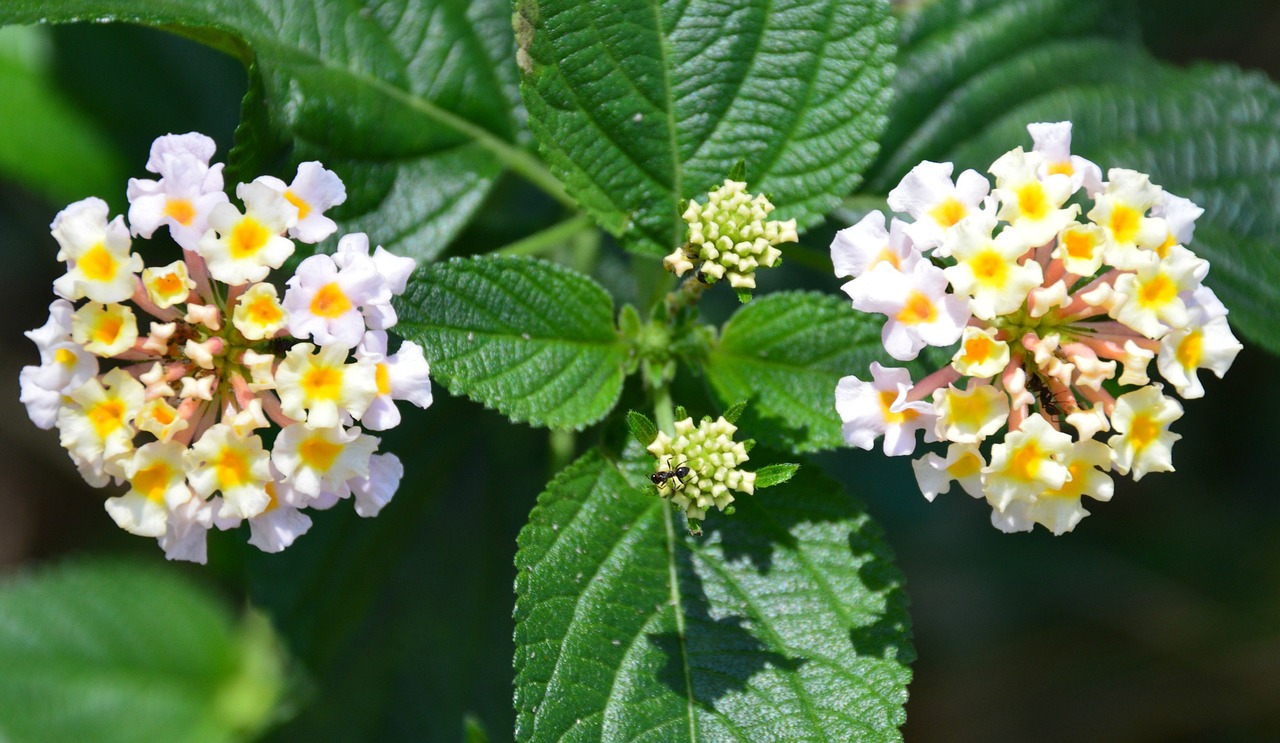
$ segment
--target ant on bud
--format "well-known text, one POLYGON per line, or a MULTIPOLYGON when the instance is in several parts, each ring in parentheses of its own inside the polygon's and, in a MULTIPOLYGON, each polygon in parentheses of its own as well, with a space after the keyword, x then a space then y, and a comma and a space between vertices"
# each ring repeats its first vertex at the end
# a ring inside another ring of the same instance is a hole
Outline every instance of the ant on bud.
POLYGON ((678 484, 675 490, 681 489, 684 484, 682 480, 690 474, 690 469, 684 461, 681 464, 671 470, 660 470, 650 475, 650 480, 660 489, 664 487, 668 481, 673 481, 678 484))
POLYGON ((1050 387, 1048 383, 1037 373, 1033 372, 1027 376, 1027 390, 1036 397, 1042 411, 1060 421, 1067 411, 1062 407, 1072 403, 1060 399, 1050 387))

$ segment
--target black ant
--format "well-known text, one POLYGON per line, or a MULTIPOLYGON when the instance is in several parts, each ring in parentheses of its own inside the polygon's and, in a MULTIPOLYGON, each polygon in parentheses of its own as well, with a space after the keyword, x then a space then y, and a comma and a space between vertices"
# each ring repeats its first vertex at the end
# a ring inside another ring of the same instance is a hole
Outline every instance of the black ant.
POLYGON ((1026 387, 1029 392, 1035 396, 1043 412, 1059 420, 1067 413, 1063 406, 1069 403, 1060 399, 1054 392, 1047 383, 1038 373, 1033 372, 1028 375, 1026 387))
POLYGON ((675 489, 678 490, 683 486, 683 478, 687 477, 690 473, 690 469, 684 461, 681 464, 671 470, 664 471, 660 470, 650 475, 650 480, 660 489, 665 486, 668 481, 674 480, 678 485, 675 489))

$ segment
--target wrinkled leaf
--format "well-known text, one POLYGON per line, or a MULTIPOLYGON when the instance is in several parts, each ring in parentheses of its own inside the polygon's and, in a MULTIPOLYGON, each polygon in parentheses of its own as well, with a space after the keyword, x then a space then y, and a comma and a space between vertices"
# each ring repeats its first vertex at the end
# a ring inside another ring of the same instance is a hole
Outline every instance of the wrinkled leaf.
POLYGON ((627 352, 614 325, 612 298, 588 277, 556 264, 527 258, 487 257, 452 260, 424 268, 415 274, 397 306, 402 320, 396 331, 422 344, 434 377, 456 394, 464 394, 519 421, 556 428, 581 428, 599 420, 613 408, 621 391, 627 352))
POLYGON ((748 182, 753 191, 770 193, 780 219, 796 218, 802 228, 814 224, 854 187, 876 151, 892 73, 894 26, 885 1, 845 0, 727 3, 722 0, 583 2, 579 0, 519 0, 516 12, 518 61, 525 74, 522 90, 533 130, 551 167, 582 206, 630 248, 664 255, 683 242, 684 224, 677 211, 681 199, 703 198, 743 159, 748 182))
POLYGON ((901 581, 877 527, 834 483, 805 469, 790 483, 753 496, 738 497, 734 516, 710 515, 702 539, 689 537, 665 500, 643 494, 644 466, 621 466, 594 450, 553 479, 519 538, 516 619, 516 739, 521 741, 672 740, 759 741, 898 740, 913 654, 901 581))
MULTIPOLYGON (((60 22, 78 20, 128 21, 175 29, 240 58, 255 75, 238 139, 266 143, 292 143, 296 160, 321 159, 343 177, 349 188, 348 202, 336 213, 346 225, 371 231, 376 241, 419 259, 435 257, 475 211, 505 165, 527 158, 515 145, 515 91, 509 6, 500 0, 357 3, 353 0, 225 0, 209 3, 179 3, 168 0, 17 0, 0 5, 0 23, 60 22)), ((261 151, 237 150, 242 157, 261 157, 261 151)))
POLYGON ((852 374, 866 375, 871 360, 882 360, 884 354, 880 339, 881 316, 856 312, 842 296, 803 292, 772 293, 743 307, 727 321, 720 339, 708 355, 705 367, 707 378, 719 398, 727 404, 749 398, 740 426, 769 445, 800 451, 817 451, 841 446, 840 420, 834 409, 834 392, 840 377, 852 374))

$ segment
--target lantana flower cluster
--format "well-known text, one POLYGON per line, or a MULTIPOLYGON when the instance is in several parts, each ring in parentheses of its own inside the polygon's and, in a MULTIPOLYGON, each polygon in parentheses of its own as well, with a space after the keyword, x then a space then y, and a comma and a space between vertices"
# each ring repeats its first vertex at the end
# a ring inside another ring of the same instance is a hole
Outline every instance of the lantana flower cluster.
POLYGON ((750 289, 756 286, 754 274, 757 267, 774 267, 780 263, 781 253, 776 246, 782 243, 798 241, 795 219, 780 221, 766 219, 775 207, 765 196, 748 194, 745 182, 726 179, 722 186, 710 192, 705 206, 695 201, 690 201, 682 216, 688 227, 688 239, 685 244, 664 258, 664 267, 680 277, 697 266, 698 276, 709 283, 726 278, 734 289, 750 289))
POLYGON ((756 473, 739 469, 749 459, 747 443, 732 440, 738 428, 722 416, 715 420, 705 416, 697 425, 690 416, 674 423, 674 437, 661 430, 646 449, 657 459, 660 483, 656 483, 659 495, 669 499, 683 511, 691 522, 703 520, 712 506, 724 512, 735 500, 734 491, 750 495, 755 491, 756 473))
POLYGON ((129 215, 110 218, 107 203, 95 197, 72 203, 50 225, 68 271, 54 282, 55 299, 45 326, 27 333, 39 348, 41 363, 21 371, 21 398, 37 427, 59 429, 61 441, 85 480, 97 488, 122 483, 128 490, 105 501, 106 512, 127 532, 158 539, 168 558, 205 562, 207 529, 250 524, 250 543, 269 553, 284 549, 311 526, 305 508, 328 508, 351 496, 360 516, 374 516, 391 499, 404 472, 395 454, 378 453, 379 439, 364 432, 385 430, 399 424, 398 398, 425 408, 433 399, 422 349, 408 340, 390 355, 386 330, 397 322, 391 298, 403 292, 415 262, 370 245, 364 234, 342 236, 334 255, 314 255, 302 261, 282 292, 267 277, 295 252, 295 242, 318 243, 337 231, 324 211, 346 200, 344 184, 316 161, 301 164, 291 184, 266 176, 236 186, 237 205, 223 191, 222 163, 210 164, 216 146, 207 136, 191 133, 159 137, 145 167, 159 179, 128 182, 129 215), (149 239, 163 226, 181 249, 183 257, 161 266, 147 266, 132 249, 134 238, 149 239))
POLYGON ((834 398, 848 444, 869 450, 881 435, 886 455, 912 455, 919 430, 927 442, 946 442, 944 453, 929 453, 913 462, 920 489, 930 501, 957 481, 966 492, 991 504, 993 525, 1004 531, 1029 531, 1037 522, 1058 535, 1071 530, 1086 514, 1081 497, 1104 501, 1114 494, 1113 472, 1134 477, 1173 470, 1171 446, 1181 437, 1169 428, 1184 412, 1178 400, 1165 394, 1166 384, 1187 400, 1205 394, 1196 373, 1205 368, 1222 377, 1241 348, 1227 325, 1227 309, 1203 282, 1210 265, 1187 248, 1202 208, 1153 184, 1145 173, 1113 167, 1103 181, 1100 167, 1070 153, 1070 122, 1031 124, 1032 151, 1018 147, 998 158, 989 169, 996 186, 971 169, 952 180, 953 164, 922 162, 888 196, 889 207, 906 218, 874 212, 838 234, 831 248, 836 275, 853 278, 844 287, 856 309, 886 316, 881 339, 891 358, 912 361, 925 346, 959 347, 947 365, 915 382, 907 369, 871 365, 871 379, 848 376, 839 381, 834 398), (1164 385, 1148 376, 1153 359, 1164 385))

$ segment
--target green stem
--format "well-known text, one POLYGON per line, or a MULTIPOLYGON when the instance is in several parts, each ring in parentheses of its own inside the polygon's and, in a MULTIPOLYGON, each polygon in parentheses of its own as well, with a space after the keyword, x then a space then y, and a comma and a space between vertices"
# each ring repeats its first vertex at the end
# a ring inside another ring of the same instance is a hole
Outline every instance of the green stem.
POLYGON ((573 430, 551 429, 549 436, 549 444, 552 475, 559 472, 572 462, 576 446, 576 434, 573 430))
POLYGON ((565 246, 571 238, 593 226, 591 218, 584 212, 494 251, 497 255, 519 256, 543 255, 557 248, 565 246))
POLYGON ((668 321, 672 320, 683 307, 696 305, 701 295, 711 285, 699 279, 696 274, 685 279, 676 290, 667 294, 665 301, 668 321))
POLYGON ((668 384, 664 384, 654 389, 654 409, 657 426, 661 430, 673 435, 675 422, 674 415, 674 407, 668 384))

